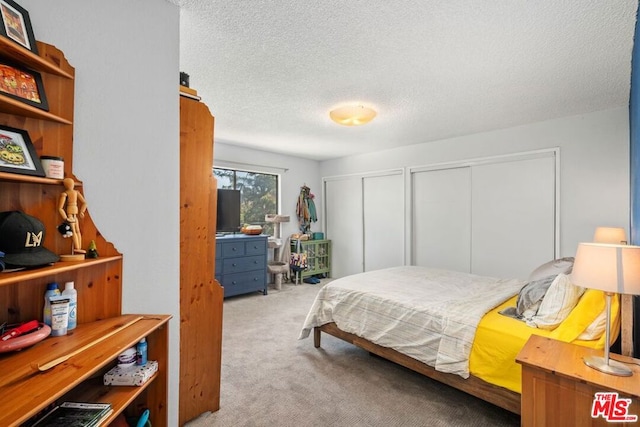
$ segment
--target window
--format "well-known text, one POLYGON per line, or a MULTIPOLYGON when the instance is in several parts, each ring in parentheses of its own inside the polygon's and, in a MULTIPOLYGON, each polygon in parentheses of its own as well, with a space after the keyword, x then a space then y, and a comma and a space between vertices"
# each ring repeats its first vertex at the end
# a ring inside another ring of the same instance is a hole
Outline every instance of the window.
POLYGON ((236 189, 241 191, 241 224, 263 225, 263 234, 273 235, 273 223, 265 223, 265 214, 275 214, 279 212, 278 207, 278 175, 272 174, 251 172, 224 168, 214 168, 213 173, 217 181, 217 187, 223 189, 236 189))

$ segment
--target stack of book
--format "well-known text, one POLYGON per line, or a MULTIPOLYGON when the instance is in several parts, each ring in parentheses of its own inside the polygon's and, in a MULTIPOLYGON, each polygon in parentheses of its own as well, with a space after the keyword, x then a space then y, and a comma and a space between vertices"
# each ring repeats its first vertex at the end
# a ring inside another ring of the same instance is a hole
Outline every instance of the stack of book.
POLYGON ((113 411, 109 403, 64 402, 54 408, 32 425, 32 427, 51 427, 55 426, 74 427, 100 427, 113 411))

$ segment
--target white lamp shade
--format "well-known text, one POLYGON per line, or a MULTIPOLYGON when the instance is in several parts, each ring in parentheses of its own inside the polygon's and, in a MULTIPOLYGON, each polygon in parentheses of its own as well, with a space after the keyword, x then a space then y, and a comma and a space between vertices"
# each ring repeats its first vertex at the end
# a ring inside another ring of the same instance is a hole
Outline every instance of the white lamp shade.
POLYGON ((600 290, 607 292, 625 294, 640 294, 640 246, 606 244, 598 243, 580 243, 578 247, 571 276, 573 284, 583 287, 600 290))
POLYGON ((621 244, 626 244, 627 242, 625 230, 623 228, 607 227, 597 227, 594 235, 593 242, 598 243, 621 244))

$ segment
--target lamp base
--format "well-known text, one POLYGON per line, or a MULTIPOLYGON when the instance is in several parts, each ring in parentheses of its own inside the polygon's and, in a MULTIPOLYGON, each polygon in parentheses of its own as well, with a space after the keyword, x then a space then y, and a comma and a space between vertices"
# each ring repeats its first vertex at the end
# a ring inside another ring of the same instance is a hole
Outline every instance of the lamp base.
POLYGON ((617 361, 610 359, 608 360, 602 357, 596 356, 588 356, 583 359, 585 364, 590 367, 599 371, 609 374, 619 376, 631 376, 633 372, 629 367, 617 361))

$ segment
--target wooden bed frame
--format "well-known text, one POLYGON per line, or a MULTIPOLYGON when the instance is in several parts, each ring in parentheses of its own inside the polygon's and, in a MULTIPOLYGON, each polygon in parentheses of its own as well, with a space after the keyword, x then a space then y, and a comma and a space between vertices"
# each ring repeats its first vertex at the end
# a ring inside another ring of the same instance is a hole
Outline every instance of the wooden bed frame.
MULTIPOLYGON (((378 345, 356 335, 340 330, 334 322, 314 327, 314 346, 318 349, 321 345, 321 333, 323 332, 343 340, 378 356, 412 370, 418 373, 467 393, 516 414, 521 415, 521 394, 492 384, 472 375, 467 380, 455 374, 440 372, 428 365, 392 349, 378 345)), ((629 295, 622 295, 620 302, 620 314, 621 318, 620 333, 621 355, 633 357, 634 339, 633 327, 634 319, 633 297, 629 295)))
POLYGON ((314 347, 319 348, 321 344, 321 332, 334 336, 376 355, 438 381, 460 390, 519 415, 521 411, 521 398, 520 394, 501 387, 490 384, 474 376, 464 379, 458 375, 440 372, 430 366, 390 348, 383 347, 350 333, 340 330, 334 322, 314 328, 314 347))
POLYGON ((333 336, 375 355, 409 369, 422 375, 459 390, 518 415, 521 415, 521 394, 500 386, 494 385, 475 376, 471 375, 466 379, 456 374, 437 371, 434 367, 388 347, 381 346, 354 334, 341 330, 334 321, 318 326, 314 326, 314 348, 321 348, 321 332, 333 336))
MULTIPOLYGON (((321 331, 343 340, 376 355, 440 382, 460 390, 516 414, 521 415, 521 395, 505 388, 491 384, 479 378, 472 375, 466 380, 458 375, 440 372, 428 365, 390 348, 380 346, 356 335, 340 330, 334 322, 314 328, 314 346, 318 349, 321 345, 321 331)), ((633 356, 633 303, 630 295, 623 295, 621 299, 621 354, 628 356, 633 356)))

